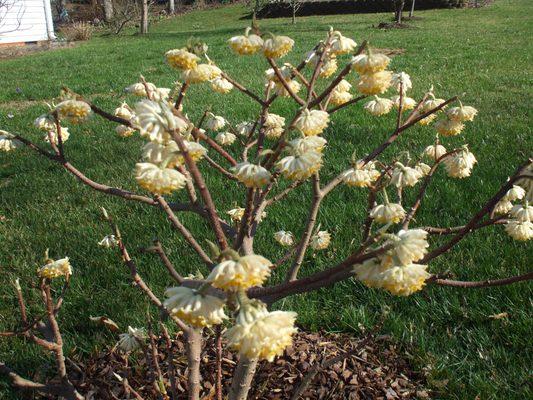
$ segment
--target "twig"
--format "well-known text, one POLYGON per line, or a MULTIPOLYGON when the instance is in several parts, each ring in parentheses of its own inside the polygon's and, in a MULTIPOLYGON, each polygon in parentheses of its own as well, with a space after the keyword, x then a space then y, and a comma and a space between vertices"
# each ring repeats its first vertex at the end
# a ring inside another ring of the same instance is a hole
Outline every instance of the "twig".
POLYGON ((529 272, 521 275, 500 279, 491 280, 475 281, 463 281, 444 279, 438 278, 434 276, 428 279, 428 283, 431 283, 444 286, 463 288, 484 288, 489 287, 502 286, 524 281, 533 280, 533 272, 529 272))

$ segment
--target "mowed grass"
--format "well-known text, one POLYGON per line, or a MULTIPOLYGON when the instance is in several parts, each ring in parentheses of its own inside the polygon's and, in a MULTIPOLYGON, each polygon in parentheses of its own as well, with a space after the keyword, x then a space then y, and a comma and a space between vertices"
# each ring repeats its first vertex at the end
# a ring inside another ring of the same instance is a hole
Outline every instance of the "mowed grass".
MULTIPOLYGON (((262 30, 286 34, 296 40, 295 50, 285 60, 295 64, 332 26, 360 42, 366 38, 374 47, 406 50, 392 60, 392 69, 408 71, 414 82, 413 97, 419 97, 433 84, 437 95, 444 98, 463 93, 463 102, 479 109, 479 116, 459 137, 443 140, 448 149, 468 143, 479 161, 470 179, 452 181, 439 172, 414 225, 453 226, 463 224, 532 151, 531 110, 532 3, 527 0, 499 1, 489 7, 472 10, 436 10, 419 12, 412 29, 384 31, 371 27, 390 17, 384 14, 328 16, 298 18, 295 26, 288 19, 260 20, 262 30)), ((88 316, 107 315, 123 328, 142 325, 149 305, 141 293, 131 285, 128 273, 115 253, 97 246, 97 241, 110 232, 99 216, 102 205, 116 218, 141 273, 159 296, 172 282, 154 257, 136 251, 157 235, 182 273, 208 272, 158 210, 93 192, 53 163, 26 150, 0 154, 0 318, 0 331, 12 328, 18 316, 11 281, 19 276, 25 287, 35 280, 35 271, 47 247, 52 257, 70 256, 75 272, 60 318, 68 352, 85 355, 113 344, 117 337, 90 323, 88 316)), ((531 398, 531 285, 527 283, 482 290, 463 290, 433 287, 409 298, 397 298, 350 280, 327 289, 278 302, 278 308, 297 310, 302 327, 360 334, 361 327, 369 327, 386 315, 382 333, 390 335, 409 352, 417 369, 426 372, 439 398, 472 399, 531 398), (499 320, 492 315, 508 313, 499 320)), ((260 57, 235 57, 225 42, 247 26, 244 7, 232 6, 219 9, 197 12, 155 24, 147 36, 98 37, 79 46, 0 62, 0 128, 41 141, 43 136, 31 124, 64 84, 111 111, 123 100, 123 88, 137 80, 140 73, 160 87, 170 87, 178 76, 163 62, 164 51, 182 46, 192 34, 210 44, 209 56, 239 81, 260 93, 267 62, 260 57)), ((94 180, 138 191, 132 176, 133 164, 139 159, 142 140, 117 138, 112 124, 96 118, 86 125, 71 127, 71 138, 64 147, 72 163, 94 180)), ((430 263, 431 272, 451 272, 460 279, 471 280, 503 277, 528 271, 532 263, 532 245, 510 241, 501 227, 477 231, 448 254, 430 263)), ((362 157, 387 137, 394 125, 394 116, 372 118, 358 105, 337 113, 325 134, 329 143, 322 178, 324 182, 347 167, 352 152, 362 157)), ((357 246, 367 201, 363 191, 340 187, 326 200, 318 222, 335 237, 331 250, 305 258, 302 274, 324 269, 348 255, 357 246)), ((256 251, 274 260, 284 252, 273 243, 272 233, 282 228, 301 234, 310 198, 308 187, 269 209, 256 241, 256 251)), ((208 86, 192 87, 186 98, 186 112, 195 121, 207 106, 234 123, 253 118, 259 108, 237 91, 223 97, 212 93, 208 86)), ((50 373, 51 360, 39 350, 19 340, 0 340, 0 359, 23 373, 50 373)), ((224 182, 215 171, 205 173, 221 213, 244 202, 244 188, 224 182)), ((436 136, 433 128, 417 127, 406 132, 384 156, 385 160, 405 149, 416 155, 436 136)), ((206 223, 192 214, 181 214, 182 219, 198 237, 205 237, 206 223)), ((296 107, 285 100, 275 104, 273 111, 289 117, 296 107)), ((39 313, 37 293, 25 289, 31 310, 39 313)), ((0 398, 17 399, 17 395, 0 380, 0 398)), ((284 268, 275 273, 272 282, 283 278, 284 268)), ((186 200, 184 193, 178 193, 171 200, 186 200)), ((447 239, 431 239, 434 247, 447 239)), ((408 191, 406 201, 412 201, 414 191, 408 191)))

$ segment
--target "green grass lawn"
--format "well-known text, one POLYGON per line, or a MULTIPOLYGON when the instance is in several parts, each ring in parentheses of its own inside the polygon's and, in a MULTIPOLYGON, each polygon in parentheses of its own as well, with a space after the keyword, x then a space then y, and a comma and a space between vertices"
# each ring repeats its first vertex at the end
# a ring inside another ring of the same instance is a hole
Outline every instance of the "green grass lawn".
MULTIPOLYGON (((392 69, 408 71, 414 82, 413 97, 419 97, 432 83, 439 98, 464 93, 464 102, 477 108, 480 114, 461 136, 444 140, 449 149, 467 142, 479 161, 470 180, 449 180, 439 173, 414 225, 458 226, 468 219, 532 151, 531 111, 533 4, 530 0, 501 0, 486 8, 467 10, 436 10, 419 12, 412 29, 384 31, 371 27, 390 17, 383 14, 328 16, 298 18, 295 26, 287 19, 259 21, 263 30, 290 35, 297 43, 286 61, 294 63, 332 26, 358 41, 368 39, 374 47, 406 50, 393 59, 392 69)), ((17 316, 11 281, 18 276, 25 283, 33 278, 46 247, 54 257, 70 256, 75 271, 71 288, 61 315, 61 323, 69 351, 86 354, 110 345, 118 338, 91 324, 87 316, 107 315, 123 327, 141 325, 149 303, 130 283, 129 276, 116 254, 95 245, 109 231, 98 215, 103 205, 116 217, 142 274, 159 295, 172 282, 153 257, 135 251, 158 235, 183 274, 205 269, 157 210, 97 193, 82 186, 58 166, 25 150, 11 153, 0 153, 0 216, 0 301, 0 330, 11 328, 17 316)), ((428 372, 438 391, 437 398, 468 399, 523 399, 531 397, 531 284, 525 283, 505 287, 471 291, 436 287, 407 298, 396 298, 349 280, 335 287, 282 301, 277 306, 298 311, 298 322, 306 328, 357 333, 387 314, 382 333, 390 334, 409 351, 417 368, 428 372), (507 312, 509 317, 495 320, 491 315, 507 312)), ((248 25, 243 7, 231 7, 195 12, 158 23, 147 36, 97 37, 74 48, 52 51, 0 62, 0 128, 40 141, 42 135, 31 124, 64 84, 111 111, 123 99, 122 88, 137 81, 139 73, 160 87, 168 87, 178 78, 162 59, 166 50, 183 46, 191 34, 209 43, 209 54, 222 68, 259 93, 267 63, 262 57, 238 58, 231 53, 225 41, 248 25)), ((138 191, 131 174, 142 144, 140 138, 120 139, 114 134, 113 125, 97 118, 88 124, 74 128, 65 149, 72 163, 94 180, 138 191)), ((431 273, 450 271, 463 280, 503 277, 528 271, 532 263, 532 245, 514 242, 498 227, 475 232, 452 252, 430 263, 431 273)), ((372 118, 358 106, 336 113, 326 134, 329 144, 324 181, 346 168, 352 152, 363 155, 389 136, 395 117, 372 118)), ((309 253, 302 269, 303 274, 326 268, 347 255, 357 244, 366 205, 365 192, 341 187, 325 202, 318 221, 334 235, 334 248, 314 257, 309 253)), ((308 189, 289 197, 285 206, 273 206, 258 236, 256 251, 275 259, 282 253, 271 237, 279 228, 301 233, 310 198, 308 189)), ((198 86, 187 95, 186 110, 193 121, 208 106, 234 123, 253 117, 258 107, 236 90, 222 100, 206 86, 198 86)), ((17 340, 1 340, 0 359, 22 372, 48 368, 49 360, 40 351, 17 340)), ((434 139, 433 128, 417 127, 408 131, 384 157, 390 157, 401 149, 417 153, 434 139)), ((243 203, 244 190, 236 186, 229 191, 214 171, 206 176, 221 211, 243 203)), ((204 222, 194 215, 184 214, 181 219, 200 237, 207 227, 204 222)), ((273 110, 288 117, 295 107, 282 100, 273 110)), ((4 381, 0 380, 0 398, 16 399, 4 381)), ((38 298, 28 290, 28 300, 38 298)), ((283 277, 283 269, 273 279, 283 277)))

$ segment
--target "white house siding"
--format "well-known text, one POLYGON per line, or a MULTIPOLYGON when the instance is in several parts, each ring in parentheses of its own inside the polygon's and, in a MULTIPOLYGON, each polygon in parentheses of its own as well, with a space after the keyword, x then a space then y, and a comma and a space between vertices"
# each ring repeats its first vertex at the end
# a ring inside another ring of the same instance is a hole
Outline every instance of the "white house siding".
POLYGON ((50 7, 50 0, 10 0, 14 4, 8 9, 0 9, 0 45, 9 43, 41 41, 46 40, 53 39, 53 30, 50 7))

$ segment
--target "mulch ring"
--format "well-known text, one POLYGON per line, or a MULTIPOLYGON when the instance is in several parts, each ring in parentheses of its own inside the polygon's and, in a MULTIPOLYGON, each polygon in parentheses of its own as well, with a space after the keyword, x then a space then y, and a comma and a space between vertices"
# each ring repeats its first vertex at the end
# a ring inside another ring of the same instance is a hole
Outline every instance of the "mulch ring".
POLYGON ((77 45, 72 42, 52 41, 50 42, 46 42, 35 44, 30 43, 22 45, 10 45, 0 46, 0 60, 11 59, 46 51, 49 51, 64 48, 71 48, 77 45))
MULTIPOLYGON (((389 337, 369 337, 357 340, 346 334, 312 333, 300 332, 294 337, 294 345, 272 363, 261 362, 258 367, 248 399, 290 399, 303 380, 313 371, 318 370, 300 399, 381 399, 386 400, 420 398, 430 398, 423 376, 413 371, 406 358, 392 342, 389 337), (332 358, 339 361, 325 368, 316 368, 332 358)), ((71 368, 71 377, 79 391, 85 395, 87 400, 99 400, 135 398, 126 393, 121 380, 127 373, 129 386, 147 400, 164 398, 155 393, 151 356, 137 355, 135 360, 130 357, 128 369, 123 355, 110 351, 78 364, 77 373, 71 368)), ((215 399, 216 362, 215 337, 210 337, 204 345, 201 369, 202 379, 201 399, 215 399)), ((186 398, 186 357, 182 334, 178 334, 172 345, 177 384, 177 399, 186 398)), ((231 383, 231 378, 237 359, 233 353, 224 350, 222 361, 224 396, 231 383)), ((159 363, 169 395, 168 354, 164 339, 157 341, 159 363)))

